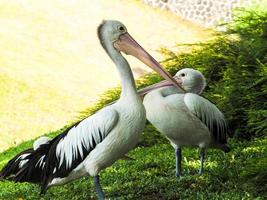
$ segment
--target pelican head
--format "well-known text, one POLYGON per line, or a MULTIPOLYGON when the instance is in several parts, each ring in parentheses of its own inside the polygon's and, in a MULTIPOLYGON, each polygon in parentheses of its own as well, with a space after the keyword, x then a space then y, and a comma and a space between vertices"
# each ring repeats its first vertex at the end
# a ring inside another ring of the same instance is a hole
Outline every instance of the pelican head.
POLYGON ((127 29, 126 28, 121 22, 113 20, 104 20, 99 26, 97 30, 98 37, 99 39, 101 44, 106 51, 109 52, 109 48, 114 49, 113 43, 119 39, 121 35, 127 33, 127 29))
POLYGON ((101 44, 113 61, 116 62, 116 59, 121 59, 120 53, 123 52, 126 54, 132 55, 161 75, 164 78, 169 81, 178 88, 180 88, 180 86, 174 78, 163 68, 161 66, 152 56, 148 53, 131 37, 126 28, 121 22, 113 20, 104 20, 98 28, 98 37, 101 44))
POLYGON ((188 92, 192 93, 201 94, 205 87, 206 87, 206 83, 205 79, 203 75, 200 71, 190 68, 185 68, 180 70, 179 70, 174 77, 177 81, 177 82, 181 84, 184 89, 188 92))
MULTIPOLYGON (((200 71, 192 69, 193 68, 185 68, 180 70, 179 70, 174 77, 174 78, 178 83, 181 87, 182 91, 180 92, 187 92, 192 93, 201 94, 205 87, 206 87, 206 83, 205 79, 203 75, 200 71)), ((147 87, 142 89, 138 91, 139 96, 143 97, 148 93, 153 90, 164 87, 169 86, 173 86, 173 84, 167 80, 165 80, 147 87)))

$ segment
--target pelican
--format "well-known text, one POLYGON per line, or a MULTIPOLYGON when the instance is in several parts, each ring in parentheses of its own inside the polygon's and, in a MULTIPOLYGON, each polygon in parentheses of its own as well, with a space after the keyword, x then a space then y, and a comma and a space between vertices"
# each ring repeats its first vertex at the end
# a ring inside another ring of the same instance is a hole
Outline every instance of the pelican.
POLYGON ((99 199, 104 199, 105 195, 100 184, 99 172, 112 164, 117 160, 122 157, 136 145, 140 135, 144 128, 146 119, 145 109, 141 100, 137 93, 133 75, 128 63, 121 53, 123 52, 134 56, 157 72, 163 77, 171 82, 179 88, 179 85, 172 76, 133 39, 127 31, 126 27, 119 21, 108 20, 103 22, 98 28, 98 37, 103 48, 115 64, 120 75, 122 90, 119 100, 114 104, 107 106, 85 119, 75 124, 56 137, 52 139, 45 137, 40 138, 34 143, 33 148, 23 151, 10 160, 0 173, 0 179, 9 179, 18 182, 31 182, 41 185, 41 194, 43 194, 52 186, 61 185, 78 178, 89 175, 93 177, 96 192, 99 199))
POLYGON ((203 174, 203 166, 206 148, 215 148, 223 150, 225 152, 229 152, 230 148, 226 145, 227 125, 224 116, 216 106, 206 99, 200 96, 206 85, 205 79, 201 72, 190 68, 186 68, 177 72, 174 77, 184 90, 178 89, 166 80, 148 87, 139 91, 139 95, 144 96, 143 102, 146 110, 147 119, 164 135, 165 135, 175 149, 176 163, 176 176, 181 176, 181 167, 182 147, 200 147, 200 165, 199 174, 203 174))

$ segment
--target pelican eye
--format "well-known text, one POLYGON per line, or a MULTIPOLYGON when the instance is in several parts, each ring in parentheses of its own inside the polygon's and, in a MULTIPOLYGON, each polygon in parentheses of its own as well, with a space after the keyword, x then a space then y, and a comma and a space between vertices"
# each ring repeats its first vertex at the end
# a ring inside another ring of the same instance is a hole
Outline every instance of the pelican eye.
POLYGON ((179 76, 184 77, 185 77, 185 73, 183 73, 179 76))
POLYGON ((122 31, 124 31, 125 30, 123 26, 119 26, 119 30, 122 31))

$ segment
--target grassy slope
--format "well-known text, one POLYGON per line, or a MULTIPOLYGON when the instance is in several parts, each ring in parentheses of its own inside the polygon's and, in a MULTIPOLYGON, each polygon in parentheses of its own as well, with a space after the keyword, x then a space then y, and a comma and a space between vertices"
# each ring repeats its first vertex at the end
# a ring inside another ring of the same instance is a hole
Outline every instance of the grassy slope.
MULTIPOLYGON (((151 125, 147 125, 144 134, 145 138, 136 149, 130 152, 130 156, 136 159, 135 161, 118 161, 113 166, 108 168, 101 173, 102 184, 107 196, 112 199, 199 199, 229 199, 233 200, 248 199, 255 199, 262 200, 267 198, 266 178, 267 156, 267 139, 248 142, 230 141, 230 145, 232 149, 231 153, 225 154, 216 150, 208 150, 205 168, 206 170, 203 176, 196 175, 199 165, 197 149, 193 150, 185 149, 183 152, 183 168, 184 176, 179 179, 174 176, 175 161, 173 148, 168 143, 168 141, 163 138, 155 131, 151 125)), ((32 184, 13 183, 6 181, 0 183, 0 200, 16 199, 20 198, 25 199, 95 199, 96 197, 93 187, 92 178, 88 177, 65 185, 64 186, 51 188, 45 196, 39 197, 39 187, 32 184)), ((13 155, 23 149, 31 145, 31 142, 27 142, 0 155, 0 168, 13 155)))
MULTIPOLYGON (((119 83, 119 79, 112 63, 99 44, 96 33, 96 28, 103 19, 117 19, 124 22, 134 37, 150 52, 159 60, 162 55, 156 51, 161 45, 170 48, 175 42, 186 43, 201 41, 210 37, 203 29, 186 22, 164 11, 156 10, 137 1, 109 0, 101 0, 57 2, 52 0, 28 2, 15 0, 14 1, 4 0, 0 2, 0 56, 0 122, 1 126, 0 137, 0 152, 23 141, 30 139, 49 131, 58 129, 74 118, 78 111, 86 109, 90 102, 97 100, 98 94, 119 83), (156 29, 158 34, 153 34, 156 29)), ((148 68, 131 58, 130 63, 138 75, 148 68)))
MULTIPOLYGON (((216 150, 209 150, 207 156, 205 165, 206 173, 202 176, 196 176, 199 167, 198 154, 197 150, 184 149, 183 153, 184 157, 183 166, 184 177, 179 179, 174 176, 175 161, 173 148, 169 145, 167 140, 161 136, 151 125, 147 125, 144 131, 143 137, 137 148, 130 152, 130 156, 136 159, 136 161, 117 161, 113 166, 108 168, 101 173, 102 184, 107 196, 113 199, 202 199, 229 199, 233 200, 246 199, 255 199, 262 200, 267 198, 267 190, 266 185, 267 177, 266 173, 267 163, 267 138, 261 140, 257 139, 250 142, 233 140, 230 141, 231 153, 225 154, 216 150)), ((0 182, 0 200, 8 200, 20 198, 25 199, 95 199, 96 197, 93 186, 92 178, 88 177, 59 187, 51 188, 45 196, 39 197, 39 187, 35 185, 26 183, 13 183, 8 181, 0 182)), ((102 96, 101 101, 86 110, 84 116, 94 112, 118 97, 120 90, 116 89, 109 91, 102 96)), ((0 154, 0 168, 13 156, 17 153, 31 146, 33 141, 29 141, 23 143, 0 154)), ((139 87, 150 84, 159 80, 158 76, 154 74, 146 77, 138 81, 139 87)), ((60 133, 61 130, 47 134, 52 137, 60 133)), ((170 69, 172 73, 177 70, 170 69)))

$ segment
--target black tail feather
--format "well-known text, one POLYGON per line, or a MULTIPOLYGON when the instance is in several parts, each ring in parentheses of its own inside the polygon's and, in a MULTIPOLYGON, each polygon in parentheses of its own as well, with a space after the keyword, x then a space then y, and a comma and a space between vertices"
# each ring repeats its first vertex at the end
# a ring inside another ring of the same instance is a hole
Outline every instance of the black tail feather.
POLYGON ((25 155, 29 154, 29 155, 35 150, 31 149, 28 149, 18 154, 7 163, 0 172, 0 180, 9 179, 7 180, 12 180, 13 177, 19 172, 21 168, 20 163, 24 160, 28 159, 28 156, 25 155), (22 159, 19 157, 23 156, 24 154, 26 157, 22 159))
POLYGON ((45 140, 45 143, 40 143, 36 149, 31 148, 20 153, 10 160, 6 165, 0 172, 0 180, 7 179, 17 182, 29 182, 37 184, 41 186, 41 194, 45 194, 49 186, 48 186, 52 179, 56 177, 63 177, 68 175, 72 169, 78 165, 79 159, 75 162, 73 166, 67 170, 65 164, 59 169, 59 162, 56 156, 56 149, 59 142, 66 136, 70 129, 77 126, 81 122, 77 122, 72 126, 63 131, 61 134, 50 140, 45 140), (28 154, 26 158, 27 158, 27 162, 20 164, 20 160, 18 160, 20 156, 27 153, 28 154), (55 169, 57 169, 57 173, 53 173, 55 169))
POLYGON ((29 182, 39 184, 43 181, 42 178, 42 167, 38 162, 41 158, 42 156, 46 155, 49 149, 45 147, 50 145, 48 144, 42 144, 39 149, 33 150, 32 148, 24 151, 18 154, 7 163, 1 171, 0 174, 0 180, 6 179, 9 180, 16 182, 29 182), (20 162, 24 160, 28 160, 22 165, 20 165, 20 162), (24 159, 20 159, 21 156, 28 154, 24 159))
POLYGON ((43 156, 46 156, 49 150, 49 148, 50 144, 48 143, 44 144, 41 145, 41 146, 29 155, 29 162, 26 163, 16 174, 14 178, 14 181, 17 182, 29 182, 39 184, 41 184, 43 180, 43 166, 42 166, 40 161, 43 156))

